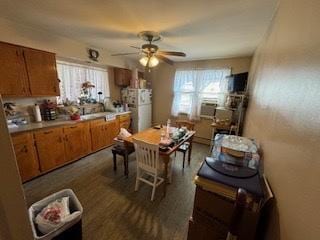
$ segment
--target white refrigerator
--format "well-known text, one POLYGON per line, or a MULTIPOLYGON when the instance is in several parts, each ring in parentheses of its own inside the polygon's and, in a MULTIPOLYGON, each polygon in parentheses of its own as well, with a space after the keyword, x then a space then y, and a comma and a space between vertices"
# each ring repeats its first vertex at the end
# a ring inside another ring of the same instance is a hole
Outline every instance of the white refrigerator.
POLYGON ((132 127, 133 133, 136 133, 143 130, 151 127, 152 121, 152 90, 150 89, 139 89, 127 88, 122 90, 122 100, 124 103, 128 103, 132 116, 132 127))

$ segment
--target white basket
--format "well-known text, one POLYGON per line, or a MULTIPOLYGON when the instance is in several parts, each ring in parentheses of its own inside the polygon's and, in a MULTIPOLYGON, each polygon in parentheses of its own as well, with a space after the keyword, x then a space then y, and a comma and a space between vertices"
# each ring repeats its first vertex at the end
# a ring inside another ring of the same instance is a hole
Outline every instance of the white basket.
POLYGON ((64 189, 45 198, 31 205, 28 211, 29 213, 29 219, 31 223, 34 239, 39 240, 50 240, 56 236, 60 234, 74 225, 79 221, 80 221, 82 216, 83 210, 82 206, 78 199, 74 193, 71 189, 64 189), (34 220, 38 213, 40 213, 42 209, 55 200, 63 198, 64 197, 69 197, 69 202, 70 212, 80 211, 80 216, 79 214, 76 218, 52 231, 44 235, 38 235, 38 232, 35 225, 34 220))

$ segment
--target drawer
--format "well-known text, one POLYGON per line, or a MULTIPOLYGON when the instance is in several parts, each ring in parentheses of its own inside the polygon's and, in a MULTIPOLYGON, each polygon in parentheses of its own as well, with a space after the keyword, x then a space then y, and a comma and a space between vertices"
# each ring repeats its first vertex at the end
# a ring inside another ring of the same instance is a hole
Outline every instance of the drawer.
POLYGON ((43 130, 36 131, 34 134, 35 138, 37 141, 40 140, 44 140, 48 138, 48 136, 52 136, 61 135, 62 137, 63 131, 63 127, 59 127, 55 128, 50 128, 43 130))
POLYGON ((122 114, 124 115, 119 115, 119 118, 120 122, 125 122, 129 121, 130 123, 130 114, 122 114))
POLYGON ((75 124, 70 126, 66 126, 62 129, 64 129, 64 133, 69 134, 67 133, 72 132, 76 130, 81 129, 83 125, 81 124, 75 124))
POLYGON ((12 141, 14 145, 23 144, 29 140, 32 139, 32 133, 17 133, 10 136, 12 137, 12 141))
POLYGON ((197 186, 196 189, 195 199, 194 204, 194 212, 197 211, 203 214, 210 217, 219 219, 222 223, 223 222, 229 225, 233 211, 234 202, 231 201, 221 196, 214 193, 203 190, 201 187, 197 186))
POLYGON ((106 123, 105 119, 97 119, 95 120, 91 120, 90 123, 91 126, 95 126, 106 123))

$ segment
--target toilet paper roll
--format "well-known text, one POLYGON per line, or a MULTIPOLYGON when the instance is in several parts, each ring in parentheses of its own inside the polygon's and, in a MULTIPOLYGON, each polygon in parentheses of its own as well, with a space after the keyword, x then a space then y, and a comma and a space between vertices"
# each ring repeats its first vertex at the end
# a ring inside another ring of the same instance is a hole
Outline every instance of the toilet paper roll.
POLYGON ((41 114, 40 110, 39 105, 35 104, 33 108, 34 118, 35 118, 35 122, 41 122, 42 120, 41 114))

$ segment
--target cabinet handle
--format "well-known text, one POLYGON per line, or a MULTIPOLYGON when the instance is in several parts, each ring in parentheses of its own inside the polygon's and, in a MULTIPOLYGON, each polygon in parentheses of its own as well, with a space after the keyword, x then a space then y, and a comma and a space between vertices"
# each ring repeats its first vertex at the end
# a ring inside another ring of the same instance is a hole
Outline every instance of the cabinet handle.
POLYGON ((27 153, 28 151, 28 149, 26 145, 25 144, 21 150, 20 149, 21 154, 22 152, 27 153))
POLYGON ((44 134, 49 134, 53 132, 54 131, 45 131, 44 134))
POLYGON ((78 127, 77 126, 72 126, 69 128, 73 129, 78 127))
MULTIPOLYGON (((60 136, 58 140, 58 142, 62 143, 62 137, 60 136)), ((66 139, 67 141, 67 138, 66 139)))

